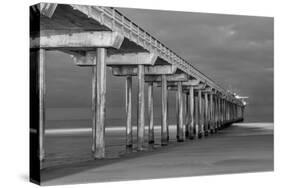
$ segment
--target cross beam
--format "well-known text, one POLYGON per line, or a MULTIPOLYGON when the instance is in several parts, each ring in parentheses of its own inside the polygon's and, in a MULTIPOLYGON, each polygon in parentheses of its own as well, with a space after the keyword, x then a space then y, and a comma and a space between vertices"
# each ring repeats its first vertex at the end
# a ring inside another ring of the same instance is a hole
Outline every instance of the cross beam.
POLYGON ((124 36, 118 32, 104 31, 85 31, 65 30, 44 30, 39 33, 32 35, 30 39, 30 48, 34 48, 57 49, 80 48, 89 48, 89 50, 93 50, 93 48, 104 47, 111 47, 119 49, 124 40, 124 36))
MULTIPOLYGON (((110 55, 106 57, 106 64, 109 66, 115 66, 114 73, 115 71, 117 75, 120 74, 125 74, 127 70, 129 74, 131 73, 137 75, 137 65, 154 65, 156 61, 158 56, 156 54, 152 53, 142 52, 138 52, 140 53, 134 53, 116 54, 110 55), (136 66, 131 66, 134 65, 136 66)), ((69 52, 75 64, 79 66, 95 66, 96 64, 96 52, 94 51, 91 51, 83 53, 69 52)), ((170 72, 171 71, 175 68, 171 68, 170 72)))
MULTIPOLYGON (((159 75, 166 74, 166 75, 170 74, 174 74, 176 71, 177 67, 173 65, 155 65, 153 66, 146 66, 144 67, 144 71, 145 75, 159 75)), ((113 66, 112 68, 112 72, 114 76, 136 76, 137 74, 137 67, 135 66, 113 66)))
MULTIPOLYGON (((187 74, 174 74, 172 75, 168 75, 166 76, 167 80, 167 82, 173 82, 184 81, 188 81, 188 79, 189 79, 187 74)), ((152 76, 145 76, 145 81, 148 82, 161 82, 161 76, 159 75, 154 75, 152 76)))

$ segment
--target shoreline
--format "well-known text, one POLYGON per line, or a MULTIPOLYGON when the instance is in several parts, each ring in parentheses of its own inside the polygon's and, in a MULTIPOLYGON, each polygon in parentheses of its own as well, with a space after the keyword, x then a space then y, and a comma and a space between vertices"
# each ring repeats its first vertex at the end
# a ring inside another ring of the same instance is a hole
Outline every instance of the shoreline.
MULTIPOLYGON (((147 151, 126 153, 124 146, 124 139, 122 135, 114 133, 107 137, 107 150, 111 149, 113 154, 118 154, 118 157, 111 157, 101 160, 93 160, 90 150, 91 139, 88 135, 75 136, 77 137, 67 136, 60 137, 54 136, 47 136, 48 141, 47 150, 47 160, 49 160, 57 154, 57 158, 53 160, 53 166, 42 170, 42 181, 43 185, 51 185, 77 183, 82 183, 144 179, 207 175, 248 172, 269 171, 273 171, 273 130, 260 128, 259 125, 250 127, 237 123, 206 138, 193 140, 187 140, 181 143, 175 142, 175 134, 171 134, 171 141, 168 146, 155 148, 147 151), (63 164, 63 161, 72 162, 63 164)), ((159 139, 159 135, 156 135, 156 144, 159 139)))
MULTIPOLYGON (((45 130, 46 137, 47 136, 53 136, 57 135, 59 136, 66 135, 70 135, 89 134, 92 132, 92 128, 88 127, 85 127, 81 128, 50 128, 45 130)), ((255 122, 246 123, 242 122, 244 123, 239 123, 238 126, 249 127, 264 128, 264 129, 273 130, 274 128, 274 123, 272 122, 263 122, 253 123, 255 122)), ((127 127, 123 126, 107 126, 104 130, 108 132, 113 131, 125 131, 127 127)), ((155 132, 161 129, 161 125, 154 125, 155 132)), ((176 125, 169 125, 169 129, 175 130, 176 129, 176 125)), ((137 125, 132 125, 133 132, 137 130, 137 125)), ((148 130, 148 126, 150 125, 145 125, 145 130, 148 130)), ((31 132, 34 132, 34 130, 31 130, 31 132)))

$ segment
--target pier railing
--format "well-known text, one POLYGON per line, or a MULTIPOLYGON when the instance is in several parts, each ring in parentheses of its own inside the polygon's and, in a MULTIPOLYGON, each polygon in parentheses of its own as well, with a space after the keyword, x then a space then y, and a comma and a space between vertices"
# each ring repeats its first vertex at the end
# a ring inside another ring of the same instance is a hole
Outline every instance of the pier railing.
POLYGON ((197 69, 186 60, 181 57, 143 29, 126 17, 121 13, 114 8, 108 7, 93 6, 77 5, 71 5, 74 9, 78 9, 102 24, 109 28, 113 31, 121 32, 127 38, 141 46, 145 49, 151 52, 155 52, 162 58, 171 64, 175 65, 180 69, 188 74, 189 74, 205 83, 211 87, 222 93, 226 93, 226 91, 212 80, 197 69))

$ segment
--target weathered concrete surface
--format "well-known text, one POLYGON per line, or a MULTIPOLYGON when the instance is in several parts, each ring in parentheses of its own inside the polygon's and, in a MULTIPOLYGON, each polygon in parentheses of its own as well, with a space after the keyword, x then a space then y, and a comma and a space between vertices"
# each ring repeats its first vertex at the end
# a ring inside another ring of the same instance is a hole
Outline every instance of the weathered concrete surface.
MULTIPOLYGON (((269 171, 273 170, 273 124, 257 124, 236 124, 202 140, 187 141, 182 143, 176 143, 176 129, 170 130, 172 143, 165 147, 157 147, 153 150, 140 152, 135 152, 116 158, 93 161, 94 160, 85 161, 90 156, 88 147, 91 140, 90 135, 86 134, 73 138, 73 136, 49 136, 46 138, 47 148, 47 160, 57 160, 59 166, 47 168, 42 171, 42 179, 43 185, 65 184, 125 180, 160 178, 186 176, 233 173, 263 171, 269 171), (62 164, 62 162, 77 158, 70 164, 62 164), (52 159, 55 155, 57 155, 56 159, 52 159), (85 158, 84 162, 81 157, 85 158), (80 156, 80 161, 77 162, 80 156)), ((119 152, 121 152, 119 143, 124 143, 125 133, 122 129, 119 131, 115 129, 115 131, 107 132, 107 149, 119 147, 119 152)), ((156 143, 160 143, 160 129, 156 128, 155 132, 156 139, 156 143)))

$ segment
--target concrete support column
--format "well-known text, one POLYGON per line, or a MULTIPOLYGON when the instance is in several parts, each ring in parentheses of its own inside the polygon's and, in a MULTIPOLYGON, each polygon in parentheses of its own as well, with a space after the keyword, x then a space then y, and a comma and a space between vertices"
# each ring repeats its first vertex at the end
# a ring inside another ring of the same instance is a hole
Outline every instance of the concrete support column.
POLYGON ((228 109, 229 121, 231 121, 231 104, 228 100, 228 109))
POLYGON ((233 115, 233 120, 234 122, 236 118, 234 117, 236 116, 235 111, 235 103, 232 103, 233 115))
POLYGON ((95 143, 96 139, 96 78, 97 78, 96 74, 97 74, 96 70, 96 66, 92 66, 92 102, 91 100, 92 104, 91 108, 92 110, 92 148, 91 148, 93 153, 95 153, 95 149, 96 145, 95 143))
POLYGON ((232 121, 236 120, 235 119, 235 116, 234 103, 231 103, 232 115, 232 121))
POLYGON ((161 136, 161 145, 167 145, 167 79, 166 75, 162 75, 162 86, 161 84, 162 90, 162 119, 161 136))
POLYGON ((237 120, 237 104, 235 102, 234 106, 235 114, 235 120, 237 120))
POLYGON ((244 116, 244 106, 239 107, 241 108, 241 117, 243 120, 244 116))
POLYGON ((96 99, 96 141, 95 154, 95 158, 104 158, 105 156, 105 137, 104 139, 105 131, 105 115, 106 93, 106 49, 104 48, 97 48, 97 72, 96 77, 97 75, 96 82, 96 94, 97 92, 96 99))
POLYGON ((45 158, 44 138, 45 136, 45 113, 46 115, 45 108, 45 97, 46 89, 45 70, 45 49, 39 49, 39 53, 37 61, 39 61, 37 63, 38 67, 37 67, 39 74, 38 73, 39 88, 38 86, 39 94, 39 151, 40 169, 43 169, 42 162, 45 158))
POLYGON ((222 111, 223 121, 222 123, 224 126, 225 122, 225 115, 226 111, 225 106, 225 99, 222 99, 222 111))
POLYGON ((209 92, 208 97, 208 133, 211 133, 212 121, 212 114, 211 99, 211 95, 209 92))
POLYGON ((178 86, 177 94, 178 98, 177 96, 178 102, 177 100, 178 106, 177 104, 178 110, 178 118, 177 116, 178 120, 178 140, 176 141, 181 142, 184 140, 183 136, 184 138, 183 125, 183 105, 182 88, 182 82, 178 82, 177 85, 178 83, 177 87, 178 86))
POLYGON ((221 98, 221 127, 223 127, 224 121, 225 120, 224 117, 224 110, 225 112, 224 107, 224 100, 225 99, 221 98))
POLYGON ((226 102, 227 112, 227 121, 230 121, 230 114, 229 101, 226 102))
POLYGON ((226 112, 225 105, 225 99, 222 99, 222 104, 223 108, 222 112, 223 116, 223 126, 225 123, 225 116, 226 112))
POLYGON ((232 121, 232 113, 231 106, 231 102, 229 102, 229 120, 232 121))
POLYGON ((221 121, 221 111, 220 100, 220 96, 218 96, 217 99, 218 113, 217 117, 218 115, 218 121, 217 125, 218 131, 220 129, 221 121))
POLYGON ((230 102, 228 100, 227 104, 228 110, 228 121, 232 120, 231 119, 230 110, 230 102))
POLYGON ((211 134, 214 133, 214 106, 213 93, 211 93, 210 96, 210 132, 211 134))
POLYGON ((231 101, 230 104, 230 120, 233 121, 233 105, 231 101))
POLYGON ((231 107, 232 115, 232 121, 234 121, 235 116, 234 105, 235 104, 231 103, 231 107))
POLYGON ((221 117, 221 122, 220 125, 222 129, 223 123, 223 118, 224 120, 223 114, 224 110, 223 109, 223 98, 220 98, 220 105, 221 113, 220 111, 221 117))
POLYGON ((189 114, 190 120, 188 135, 189 133, 189 139, 194 139, 194 89, 192 85, 189 90, 189 114))
POLYGON ((202 96, 201 97, 201 124, 202 128, 201 126, 202 133, 202 137, 206 136, 205 135, 205 100, 203 92, 201 92, 202 96))
POLYGON ((208 94, 206 91, 204 94, 205 101, 204 99, 204 109, 205 107, 204 114, 204 128, 205 126, 204 131, 204 135, 207 136, 208 136, 209 127, 208 129, 209 115, 208 116, 209 111, 209 107, 208 102, 209 104, 208 99, 208 94))
POLYGON ((216 109, 217 117, 217 121, 216 126, 217 130, 219 130, 220 120, 220 110, 219 101, 219 97, 217 94, 216 98, 216 102, 217 110, 216 109))
POLYGON ((178 141, 179 137, 179 101, 178 97, 179 99, 178 91, 177 91, 175 96, 176 98, 176 103, 175 101, 176 109, 176 138, 178 141))
POLYGON ((225 100, 225 120, 227 123, 228 119, 228 105, 227 107, 228 103, 227 105, 227 100, 225 100))
POLYGON ((167 143, 168 143, 170 138, 169 131, 169 105, 168 94, 168 90, 167 93, 167 129, 166 127, 167 131, 167 143))
POLYGON ((186 101, 185 106, 186 104, 185 109, 186 109, 185 118, 185 138, 188 138, 189 134, 189 127, 190 121, 189 123, 190 119, 189 114, 190 114, 189 109, 189 99, 190 101, 189 97, 189 93, 187 91, 186 96, 186 101))
POLYGON ((220 125, 222 128, 223 124, 223 100, 224 99, 220 98, 220 103, 221 113, 220 111, 221 117, 221 121, 220 125))
POLYGON ((217 101, 217 97, 216 93, 213 97, 214 101, 214 128, 215 132, 217 132, 218 118, 218 110, 217 101))
POLYGON ((235 105, 236 104, 232 103, 232 107, 233 115, 233 122, 235 119, 235 105))
POLYGON ((241 118, 240 113, 240 105, 237 105, 237 117, 240 119, 241 118))
POLYGON ((126 79, 126 113, 126 147, 128 148, 132 148, 133 144, 132 124, 132 76, 127 76, 126 79))
POLYGON ((237 103, 236 107, 236 111, 237 119, 240 118, 239 115, 239 105, 237 103))
POLYGON ((237 103, 236 105, 236 117, 238 120, 239 116, 239 107, 237 103))
POLYGON ((235 105, 236 113, 236 119, 240 118, 239 117, 239 113, 238 115, 239 111, 238 108, 238 104, 235 105))
POLYGON ((236 118, 235 109, 235 103, 232 103, 233 108, 232 106, 233 112, 233 122, 236 118))
POLYGON ((198 137, 201 138, 202 138, 204 131, 204 126, 203 117, 204 119, 203 115, 202 110, 203 112, 202 105, 202 92, 199 88, 198 93, 198 103, 199 107, 198 111, 199 121, 199 133, 198 137))
POLYGON ((186 117, 187 111, 186 106, 187 100, 186 95, 183 91, 182 93, 182 96, 183 100, 182 105, 183 105, 182 109, 183 107, 183 134, 182 132, 183 136, 183 141, 187 140, 186 139, 186 135, 185 137, 186 133, 186 117))
POLYGON ((242 108, 239 104, 238 108, 239 110, 239 117, 241 120, 242 116, 242 108))
POLYGON ((195 138, 198 138, 199 136, 199 113, 198 115, 199 110, 198 97, 199 99, 198 94, 198 93, 196 90, 194 97, 194 118, 195 122, 194 120, 195 124, 195 138))
POLYGON ((232 104, 233 103, 229 102, 229 107, 230 117, 230 121, 232 121, 232 104))
POLYGON ((145 112, 145 107, 144 88, 144 65, 138 65, 138 113, 137 136, 137 149, 139 150, 143 150, 144 142, 144 138, 145 120, 145 116, 144 118, 145 112))
POLYGON ((231 119, 233 122, 234 118, 234 105, 231 101, 231 119))
POLYGON ((229 120, 229 115, 228 117, 229 113, 228 101, 226 99, 225 103, 226 109, 226 122, 230 121, 229 120))
POLYGON ((33 162, 33 168, 30 173, 34 175, 39 173, 40 169, 43 169, 43 162, 45 158, 45 146, 44 142, 45 134, 45 116, 46 112, 45 103, 46 83, 45 76, 45 66, 46 68, 45 53, 46 53, 45 49, 30 49, 30 67, 29 65, 30 71, 30 88, 29 86, 30 93, 29 98, 30 96, 30 134, 30 158, 33 162))
POLYGON ((221 113, 220 100, 220 96, 217 97, 218 113, 218 124, 217 122, 218 131, 220 129, 221 121, 221 113))
POLYGON ((224 122, 224 100, 225 99, 221 98, 221 114, 222 118, 221 121, 221 126, 223 126, 224 122))
POLYGON ((153 103, 153 82, 149 82, 148 85, 148 111, 149 127, 149 132, 148 130, 149 138, 149 144, 153 144, 154 142, 154 120, 153 103))
POLYGON ((244 119, 245 107, 246 106, 242 106, 242 117, 244 121, 244 119))

